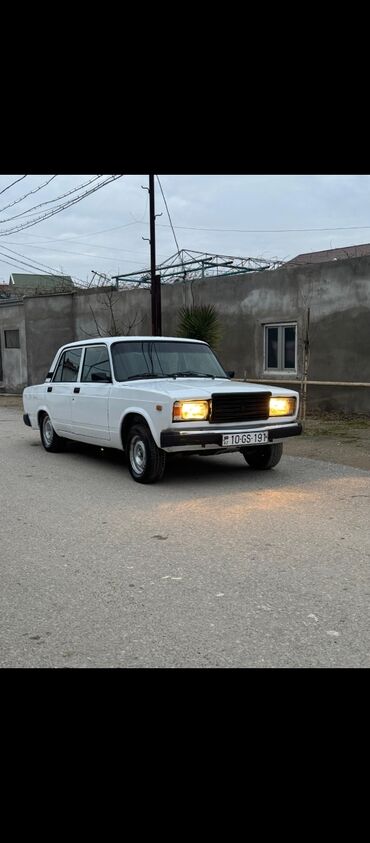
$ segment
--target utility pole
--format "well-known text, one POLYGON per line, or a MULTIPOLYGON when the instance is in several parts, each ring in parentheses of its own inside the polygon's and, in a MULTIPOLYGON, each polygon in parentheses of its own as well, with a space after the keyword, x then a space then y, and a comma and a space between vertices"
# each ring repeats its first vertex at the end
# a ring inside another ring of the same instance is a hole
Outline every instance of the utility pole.
POLYGON ((161 317, 161 291, 160 276, 156 274, 156 260, 155 237, 155 206, 154 183, 154 175, 149 175, 149 202, 150 224, 150 243, 151 265, 151 302, 152 324, 152 332, 153 336, 161 336, 162 332, 161 317))
POLYGON ((310 319, 310 307, 307 307, 306 317, 305 338, 303 344, 303 375, 301 385, 302 406, 301 411, 301 416, 302 422, 306 420, 307 391, 307 382, 309 365, 310 349, 309 333, 310 319))

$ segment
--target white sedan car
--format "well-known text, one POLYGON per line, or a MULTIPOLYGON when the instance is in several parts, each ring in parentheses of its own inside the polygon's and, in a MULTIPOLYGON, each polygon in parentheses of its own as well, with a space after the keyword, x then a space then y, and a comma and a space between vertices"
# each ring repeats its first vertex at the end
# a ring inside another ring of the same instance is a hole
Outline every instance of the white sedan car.
POLYGON ((239 451, 252 469, 271 469, 281 460, 284 438, 301 434, 302 426, 297 420, 299 405, 299 394, 291 390, 242 382, 232 382, 233 373, 226 373, 209 345, 197 340, 166 337, 133 337, 121 336, 68 343, 59 349, 44 383, 27 387, 23 393, 25 424, 40 432, 42 444, 48 452, 61 451, 68 439, 126 451, 131 476, 139 483, 150 483, 160 480, 164 474, 167 452, 216 454, 239 451))

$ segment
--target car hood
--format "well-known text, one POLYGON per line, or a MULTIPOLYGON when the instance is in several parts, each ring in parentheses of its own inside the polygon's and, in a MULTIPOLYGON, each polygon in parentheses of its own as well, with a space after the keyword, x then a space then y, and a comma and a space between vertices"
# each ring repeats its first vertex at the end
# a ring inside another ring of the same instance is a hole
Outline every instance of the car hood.
POLYGON ((175 400, 182 398, 210 398, 213 392, 228 394, 244 393, 269 392, 276 395, 290 395, 297 394, 292 390, 265 384, 260 384, 244 382, 233 382, 219 378, 212 379, 208 378, 189 378, 167 379, 147 379, 120 383, 119 387, 143 391, 151 391, 164 394, 175 400))

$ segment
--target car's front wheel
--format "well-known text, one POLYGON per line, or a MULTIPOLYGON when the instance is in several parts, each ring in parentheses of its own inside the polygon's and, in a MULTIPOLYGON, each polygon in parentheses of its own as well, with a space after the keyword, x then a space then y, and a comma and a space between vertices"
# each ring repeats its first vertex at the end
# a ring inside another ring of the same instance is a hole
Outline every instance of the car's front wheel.
POLYGON ((240 450, 251 469, 258 470, 267 470, 276 466, 279 462, 282 456, 283 450, 283 443, 277 443, 272 445, 260 446, 253 448, 247 448, 240 450))
POLYGON ((63 450, 67 441, 58 435, 53 428, 51 420, 48 414, 44 413, 40 420, 40 435, 42 444, 45 449, 50 452, 59 452, 63 450))
POLYGON ((126 449, 129 470, 131 475, 136 482, 143 483, 153 483, 159 481, 163 476, 166 463, 166 453, 157 446, 148 427, 144 424, 134 424, 130 430, 127 438, 126 449))

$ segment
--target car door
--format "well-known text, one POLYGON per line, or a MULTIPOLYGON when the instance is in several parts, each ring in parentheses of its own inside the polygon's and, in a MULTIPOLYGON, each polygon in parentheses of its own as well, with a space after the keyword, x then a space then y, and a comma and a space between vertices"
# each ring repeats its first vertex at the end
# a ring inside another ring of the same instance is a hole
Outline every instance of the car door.
POLYGON ((79 382, 75 384, 72 399, 72 431, 75 436, 82 439, 95 439, 105 441, 110 440, 108 411, 109 405, 109 397, 112 385, 112 380, 108 349, 105 343, 85 346, 79 382))
POLYGON ((57 433, 70 433, 72 426, 72 399, 74 387, 78 378, 82 352, 82 347, 72 347, 63 352, 58 363, 52 382, 46 386, 46 400, 52 422, 57 433))

